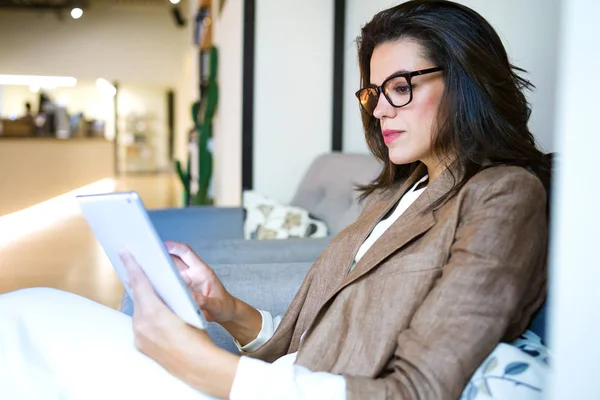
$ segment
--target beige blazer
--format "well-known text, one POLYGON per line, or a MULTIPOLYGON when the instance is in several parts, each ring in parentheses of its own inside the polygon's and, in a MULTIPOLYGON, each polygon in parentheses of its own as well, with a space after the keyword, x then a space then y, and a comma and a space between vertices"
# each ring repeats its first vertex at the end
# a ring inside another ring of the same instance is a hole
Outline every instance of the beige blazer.
POLYGON ((422 165, 404 182, 387 191, 371 194, 359 219, 336 236, 311 268, 273 337, 258 350, 247 355, 271 362, 286 354, 298 351, 297 363, 314 371, 324 371, 343 375, 347 381, 347 399, 457 399, 473 373, 500 341, 513 340, 526 329, 532 315, 545 299, 547 274, 546 264, 547 240, 546 192, 539 179, 519 166, 494 166, 479 172, 453 197, 436 209, 428 212, 423 211, 452 187, 456 171, 449 169, 429 185, 427 189, 375 243, 350 273, 349 269, 359 248, 376 224, 394 207, 405 192, 427 172, 422 165))

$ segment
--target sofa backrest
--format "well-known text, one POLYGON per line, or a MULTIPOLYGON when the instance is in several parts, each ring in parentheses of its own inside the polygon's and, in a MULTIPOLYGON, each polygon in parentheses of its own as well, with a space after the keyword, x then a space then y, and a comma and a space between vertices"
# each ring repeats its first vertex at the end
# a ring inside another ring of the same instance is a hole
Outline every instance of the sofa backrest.
POLYGON ((322 155, 316 158, 311 165, 300 184, 292 201, 292 205, 301 207, 309 211, 312 216, 325 222, 328 226, 330 235, 335 235, 358 218, 364 204, 360 204, 357 199, 360 194, 354 187, 358 184, 365 184, 377 177, 382 167, 379 161, 369 154, 350 154, 334 152, 322 155))

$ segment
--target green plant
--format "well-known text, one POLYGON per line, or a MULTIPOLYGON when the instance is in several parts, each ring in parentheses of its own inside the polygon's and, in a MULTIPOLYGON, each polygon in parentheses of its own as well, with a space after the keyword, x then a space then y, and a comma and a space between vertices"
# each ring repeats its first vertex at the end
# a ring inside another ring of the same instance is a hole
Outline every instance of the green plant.
POLYGON ((209 71, 208 78, 202 85, 203 89, 199 100, 192 105, 192 117, 197 138, 199 164, 198 192, 191 194, 191 179, 190 162, 188 161, 187 169, 183 168, 180 161, 176 161, 176 169, 181 181, 184 186, 185 202, 188 205, 205 205, 213 203, 213 199, 209 197, 209 190, 211 182, 213 169, 213 159, 209 144, 212 137, 213 121, 216 111, 218 103, 218 86, 217 79, 218 57, 217 49, 214 46, 209 49, 209 71))

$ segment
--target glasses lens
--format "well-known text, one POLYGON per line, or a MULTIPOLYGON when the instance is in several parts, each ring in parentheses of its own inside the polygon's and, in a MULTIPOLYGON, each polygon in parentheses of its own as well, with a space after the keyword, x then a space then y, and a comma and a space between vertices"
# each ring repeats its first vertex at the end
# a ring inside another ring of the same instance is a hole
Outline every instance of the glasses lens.
POLYGON ((411 94, 411 88, 408 82, 405 77, 400 76, 392 79, 385 84, 384 91, 385 94, 392 106, 398 107, 402 107, 410 102, 411 94))
POLYGON ((377 105, 379 96, 379 91, 375 88, 364 88, 359 91, 358 95, 359 101, 362 106, 367 113, 372 115, 377 105))

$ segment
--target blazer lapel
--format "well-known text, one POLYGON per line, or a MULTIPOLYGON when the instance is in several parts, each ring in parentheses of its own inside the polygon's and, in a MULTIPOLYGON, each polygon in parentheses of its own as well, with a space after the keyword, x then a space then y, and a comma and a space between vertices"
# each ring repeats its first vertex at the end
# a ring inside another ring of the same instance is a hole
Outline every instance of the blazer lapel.
POLYGON ((351 232, 343 239, 352 245, 341 256, 336 264, 340 266, 330 273, 335 274, 336 287, 340 285, 346 277, 359 249, 374 228, 383 218, 387 214, 392 210, 404 193, 426 174, 426 169, 424 165, 420 165, 406 180, 390 193, 384 192, 382 196, 368 213, 360 217, 355 223, 348 227, 351 232))
POLYGON ((351 265, 360 247, 378 222, 391 210, 405 192, 420 178, 427 172, 425 166, 420 166, 402 183, 396 184, 397 188, 378 194, 373 205, 352 224, 342 231, 333 241, 339 240, 342 242, 333 247, 339 250, 333 254, 328 248, 317 262, 327 263, 328 267, 320 269, 319 274, 315 276, 322 290, 317 290, 318 296, 314 297, 316 293, 312 293, 311 304, 308 308, 312 310, 299 321, 292 318, 288 319, 284 317, 276 333, 289 329, 294 329, 294 334, 288 352, 296 351, 300 343, 300 336, 307 331, 324 305, 338 292, 340 286, 348 274, 351 265))
MULTIPOLYGON (((345 287, 363 276, 375 268, 386 258, 394 252, 408 244, 415 238, 428 231, 435 223, 435 209, 425 211, 453 187, 455 180, 459 178, 455 169, 451 167, 447 169, 434 181, 429 184, 427 188, 390 227, 386 231, 365 254, 350 273, 343 275, 340 284, 330 298, 334 296, 345 287)), ((392 208, 396 206, 399 200, 412 185, 426 173, 425 168, 419 168, 415 172, 387 203, 383 201, 381 206, 375 208, 368 218, 364 218, 364 224, 368 225, 368 229, 359 229, 365 233, 352 253, 348 267, 354 259, 358 250, 376 225, 392 208)))

